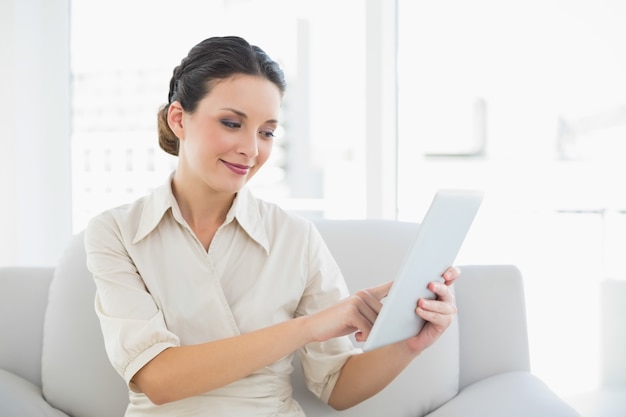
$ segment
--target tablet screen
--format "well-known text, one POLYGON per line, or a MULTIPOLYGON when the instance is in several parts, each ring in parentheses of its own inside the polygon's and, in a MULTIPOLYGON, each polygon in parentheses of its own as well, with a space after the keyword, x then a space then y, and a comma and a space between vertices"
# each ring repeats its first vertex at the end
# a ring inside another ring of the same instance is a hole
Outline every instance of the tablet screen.
POLYGON ((434 298, 434 294, 426 286, 433 281, 442 281, 442 274, 448 267, 452 266, 483 199, 483 192, 472 190, 438 190, 420 226, 416 237, 401 266, 382 308, 363 347, 366 352, 417 335, 425 323, 415 312, 418 298, 434 298))

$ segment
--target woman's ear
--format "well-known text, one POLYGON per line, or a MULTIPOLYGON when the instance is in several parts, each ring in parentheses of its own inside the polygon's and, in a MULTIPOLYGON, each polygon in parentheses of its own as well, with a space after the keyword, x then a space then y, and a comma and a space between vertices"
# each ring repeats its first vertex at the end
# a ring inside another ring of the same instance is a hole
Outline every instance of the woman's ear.
POLYGON ((167 121, 169 126, 173 133, 177 136, 179 140, 184 140, 184 134, 183 117, 184 111, 182 107, 178 101, 175 101, 170 104, 168 108, 167 121))

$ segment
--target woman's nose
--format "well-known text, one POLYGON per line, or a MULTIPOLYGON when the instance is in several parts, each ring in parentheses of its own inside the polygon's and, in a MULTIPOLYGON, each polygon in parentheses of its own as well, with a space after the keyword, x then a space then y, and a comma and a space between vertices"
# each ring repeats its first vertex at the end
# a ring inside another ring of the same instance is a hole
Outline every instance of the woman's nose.
POLYGON ((250 158, 255 158, 258 154, 258 141, 259 139, 256 131, 251 133, 246 133, 241 139, 239 145, 238 152, 245 155, 250 158))

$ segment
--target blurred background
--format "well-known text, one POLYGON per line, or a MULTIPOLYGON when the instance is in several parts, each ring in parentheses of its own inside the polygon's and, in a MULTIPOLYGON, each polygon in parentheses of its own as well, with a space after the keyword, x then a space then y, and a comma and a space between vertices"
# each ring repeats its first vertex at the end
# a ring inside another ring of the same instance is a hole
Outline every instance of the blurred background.
POLYGON ((132 201, 164 182, 177 162, 157 147, 156 111, 166 102, 171 71, 194 44, 209 36, 237 34, 258 45, 282 64, 289 84, 283 107, 283 134, 276 141, 271 161, 250 184, 258 195, 306 216, 336 218, 381 218, 420 222, 437 188, 475 188, 485 190, 486 199, 457 260, 457 264, 506 263, 518 265, 526 280, 532 370, 565 398, 597 388, 602 372, 601 289, 604 279, 626 279, 621 263, 626 250, 626 164, 626 2, 619 0, 439 0, 340 0, 109 0, 0 0, 1 101, 0 218, 0 265, 54 265, 71 234, 81 231, 92 216, 110 207, 132 201))

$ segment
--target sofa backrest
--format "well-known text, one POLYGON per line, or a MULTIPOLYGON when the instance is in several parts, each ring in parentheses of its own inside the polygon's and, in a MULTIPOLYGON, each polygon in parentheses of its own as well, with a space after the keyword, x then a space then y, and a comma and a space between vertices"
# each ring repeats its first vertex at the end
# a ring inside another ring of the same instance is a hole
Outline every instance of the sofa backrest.
MULTIPOLYGON (((459 335, 457 319, 453 324, 437 342, 413 361, 411 365, 382 392, 368 400, 346 411, 337 412, 322 404, 308 392, 303 382, 297 365, 294 376, 294 396, 303 407, 308 417, 340 415, 344 417, 375 415, 422 416, 440 406, 458 393, 459 381, 459 335)), ((362 288, 367 288, 392 279, 399 268, 418 230, 419 224, 381 220, 315 220, 315 224, 342 270, 349 288, 352 293, 362 288)))
POLYGON ((53 406, 75 417, 109 417, 122 416, 128 403, 128 391, 122 378, 114 371, 107 358, 99 323, 94 308, 95 282, 86 267, 86 259, 82 233, 74 237, 56 267, 49 291, 49 296, 44 326, 42 364, 42 389, 47 401, 53 406))

